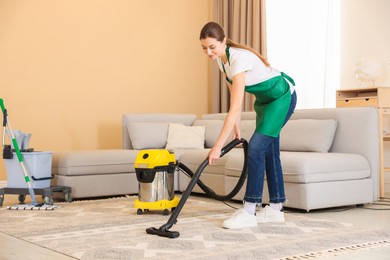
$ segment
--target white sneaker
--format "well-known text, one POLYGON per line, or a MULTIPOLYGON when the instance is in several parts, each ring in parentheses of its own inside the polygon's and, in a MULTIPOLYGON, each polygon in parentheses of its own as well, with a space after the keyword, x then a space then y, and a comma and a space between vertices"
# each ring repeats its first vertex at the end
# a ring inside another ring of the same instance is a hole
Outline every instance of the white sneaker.
POLYGON ((260 223, 270 223, 268 222, 277 223, 285 223, 284 212, 275 210, 270 207, 271 206, 266 206, 265 208, 261 209, 261 211, 257 213, 256 214, 257 222, 260 223))
POLYGON ((222 226, 225 228, 230 229, 236 229, 247 228, 256 227, 257 223, 256 216, 248 213, 243 209, 240 209, 235 212, 230 218, 224 221, 222 226))

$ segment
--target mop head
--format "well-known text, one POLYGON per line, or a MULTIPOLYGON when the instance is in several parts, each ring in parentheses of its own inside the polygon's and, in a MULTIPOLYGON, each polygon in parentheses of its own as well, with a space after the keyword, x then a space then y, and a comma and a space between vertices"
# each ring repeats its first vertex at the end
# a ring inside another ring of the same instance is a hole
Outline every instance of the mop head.
POLYGON ((29 204, 16 204, 12 206, 7 206, 6 208, 9 210, 52 210, 60 208, 60 206, 43 204, 33 203, 29 204))

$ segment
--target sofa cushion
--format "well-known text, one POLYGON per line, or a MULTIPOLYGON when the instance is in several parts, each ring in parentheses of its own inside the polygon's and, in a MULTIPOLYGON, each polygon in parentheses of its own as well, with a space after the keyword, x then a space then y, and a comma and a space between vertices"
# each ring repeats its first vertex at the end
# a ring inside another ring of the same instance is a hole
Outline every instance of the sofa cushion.
MULTIPOLYGON (((211 149, 203 149, 199 150, 189 150, 189 151, 182 154, 179 161, 188 167, 194 172, 195 172, 203 161, 208 158, 208 153, 211 149)), ((224 175, 224 167, 227 157, 225 156, 216 161, 211 165, 209 165, 204 169, 204 173, 210 173, 220 175, 224 175)))
MULTIPOLYGON (((222 129, 224 122, 224 120, 215 119, 215 120, 212 119, 208 120, 195 120, 194 124, 192 125, 197 126, 201 125, 206 127, 205 128, 205 147, 207 148, 211 148, 215 143, 222 129)), ((247 139, 248 143, 256 127, 256 123, 255 120, 243 120, 240 122, 241 138, 247 139)), ((233 137, 233 133, 232 132, 225 143, 225 145, 231 141, 233 137)))
POLYGON ((59 175, 75 176, 82 175, 91 175, 115 173, 124 173, 135 172, 134 166, 135 158, 139 151, 131 150, 84 150, 53 153, 53 158, 52 169, 54 174, 59 175))
POLYGON ((186 126, 179 124, 171 123, 169 125, 168 136, 167 140, 166 149, 203 149, 205 141, 205 126, 186 126))
POLYGON ((244 150, 241 148, 235 148, 225 155, 227 158, 225 166, 225 175, 228 176, 240 177, 243 168, 244 162, 244 150))
POLYGON ((256 120, 242 120, 240 124, 241 138, 243 138, 249 142, 250 140, 250 139, 255 131, 256 127, 256 120))
MULTIPOLYGON (((368 162, 363 156, 356 154, 326 153, 300 152, 281 152, 281 160, 285 182, 298 183, 309 183, 346 180, 352 180, 368 178, 370 175, 370 167, 368 162)), ((244 155, 241 149, 235 149, 227 154, 228 158, 225 165, 225 174, 228 176, 239 177, 242 171, 244 155)))
POLYGON ((370 177, 370 166, 367 160, 362 156, 358 154, 338 153, 323 153, 301 152, 281 152, 281 158, 285 182, 306 183, 348 180, 362 179, 370 177))
MULTIPOLYGON (((333 119, 299 119, 295 120, 289 120, 282 130, 281 133, 281 150, 290 151, 295 151, 328 152, 332 144, 337 126, 337 121, 333 119)), ((206 138, 205 146, 208 148, 212 147, 215 143, 223 126, 226 115, 225 113, 223 114, 216 114, 202 115, 202 120, 195 120, 194 125, 206 125, 206 138)), ((241 137, 249 141, 256 128, 256 121, 252 119, 255 112, 247 112, 241 114, 246 116, 246 120, 242 119, 240 123, 241 133, 241 137)), ((226 144, 232 139, 232 134, 225 143, 226 144)))
MULTIPOLYGON (((205 114, 201 115, 201 119, 208 120, 214 120, 218 119, 219 120, 223 120, 226 118, 227 114, 228 113, 214 113, 210 114, 205 114)), ((241 120, 254 120, 256 119, 256 115, 255 111, 244 111, 242 112, 241 113, 241 120)))
MULTIPOLYGON (((128 124, 136 122, 143 122, 166 123, 168 128, 168 123, 178 123, 186 125, 192 125, 196 118, 196 114, 181 114, 159 113, 146 114, 142 113, 125 113, 122 117, 122 131, 123 139, 122 137, 123 145, 123 149, 134 149, 133 144, 132 146, 131 140, 128 129, 128 124)), ((165 145, 161 148, 165 147, 165 145)))
POLYGON ((334 137, 337 126, 337 122, 333 119, 326 119, 322 120, 312 119, 301 119, 297 120, 289 120, 283 128, 280 135, 280 150, 287 151, 317 152, 328 152, 333 142, 334 137))
POLYGON ((215 143, 223 126, 224 122, 223 120, 195 120, 193 125, 196 126, 205 126, 205 147, 207 148, 211 148, 215 143))
POLYGON ((166 147, 168 133, 168 129, 169 123, 163 122, 132 122, 128 124, 128 130, 131 141, 134 149, 139 150, 143 149, 162 148, 166 147))

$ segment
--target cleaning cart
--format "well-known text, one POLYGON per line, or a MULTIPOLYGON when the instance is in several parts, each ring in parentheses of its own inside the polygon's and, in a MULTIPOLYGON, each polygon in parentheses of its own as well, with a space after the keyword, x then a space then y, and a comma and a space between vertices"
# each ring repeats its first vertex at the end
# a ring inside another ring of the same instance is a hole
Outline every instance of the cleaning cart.
POLYGON ((3 157, 5 163, 7 176, 7 181, 8 187, 0 189, 0 207, 3 203, 5 194, 15 194, 19 195, 18 199, 21 204, 17 204, 6 208, 9 209, 35 209, 52 210, 59 207, 53 205, 52 194, 56 192, 63 192, 66 201, 71 202, 71 187, 55 186, 51 188, 50 183, 53 176, 51 173, 52 152, 35 152, 34 149, 27 147, 32 134, 26 134, 18 130, 13 130, 8 120, 8 116, 3 99, 0 99, 0 106, 3 113, 3 131, 2 135, 3 157), (37 203, 35 195, 42 195, 45 203, 37 203), (32 202, 29 204, 23 204, 26 198, 26 195, 30 195, 32 202), (11 141, 10 145, 5 145, 5 136, 7 135, 11 141))

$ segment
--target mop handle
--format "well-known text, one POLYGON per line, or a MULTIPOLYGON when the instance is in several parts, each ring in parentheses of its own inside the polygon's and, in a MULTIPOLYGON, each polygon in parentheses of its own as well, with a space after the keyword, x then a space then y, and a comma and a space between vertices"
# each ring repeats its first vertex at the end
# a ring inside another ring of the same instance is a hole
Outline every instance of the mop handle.
POLYGON ((5 110, 4 102, 2 98, 0 98, 0 106, 2 110, 3 114, 5 110))
POLYGON ((0 98, 0 106, 3 113, 3 127, 6 127, 7 123, 7 110, 5 108, 3 99, 0 98))
POLYGON ((7 124, 7 111, 4 106, 4 102, 3 99, 0 98, 0 105, 3 115, 3 122, 2 139, 2 144, 3 148, 5 144, 5 131, 7 124))
POLYGON ((4 102, 2 98, 0 98, 0 106, 3 113, 4 118, 3 121, 3 127, 4 127, 8 126, 8 130, 11 136, 11 140, 14 146, 15 151, 17 155, 19 162, 23 162, 23 157, 19 148, 18 144, 11 127, 9 122, 7 122, 7 111, 5 107, 4 102))

